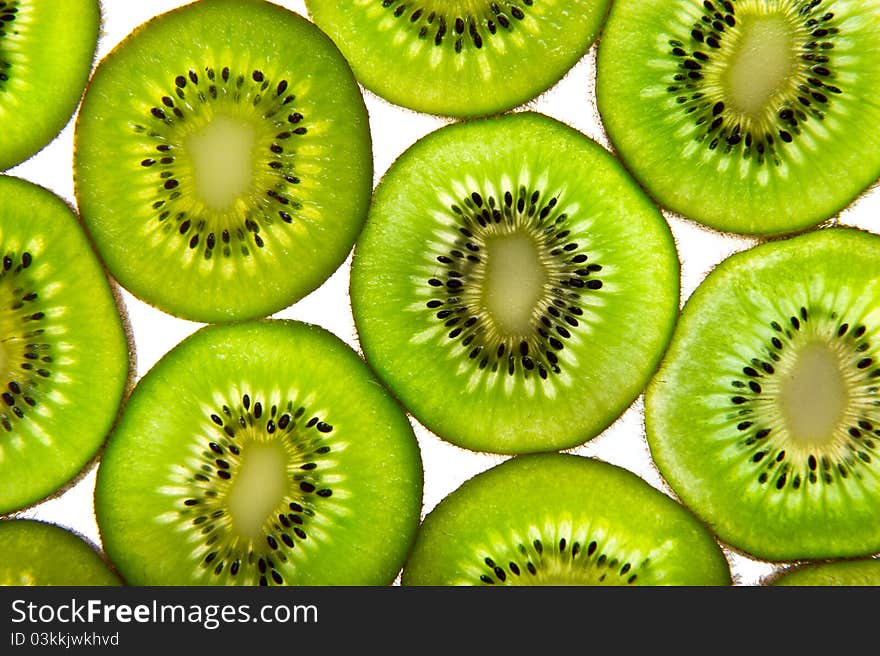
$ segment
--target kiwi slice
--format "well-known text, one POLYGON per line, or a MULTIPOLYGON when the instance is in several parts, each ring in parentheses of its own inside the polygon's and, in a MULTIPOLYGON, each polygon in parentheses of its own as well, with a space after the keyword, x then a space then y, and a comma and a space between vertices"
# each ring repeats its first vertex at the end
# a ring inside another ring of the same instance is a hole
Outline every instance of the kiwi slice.
POLYGON ((265 316, 286 307, 320 285, 345 260, 364 221, 372 187, 371 142, 365 104, 350 69, 333 43, 305 18, 272 3, 259 1, 214 0, 194 3, 156 17, 134 31, 100 63, 86 93, 76 127, 74 168, 76 195, 84 221, 111 273, 134 295, 173 315, 205 322, 237 320, 265 316))
POLYGON ((118 586, 123 584, 95 548, 78 535, 57 525, 26 519, 0 519, 0 586, 118 586))
POLYGON ((377 188, 366 226, 356 246, 351 275, 351 302, 361 345, 368 361, 418 420, 444 439, 469 449, 505 453, 557 450, 581 444, 608 426, 641 392, 663 353, 679 308, 679 264, 671 233, 662 216, 610 154, 576 130, 538 113, 518 113, 446 126, 422 139, 395 162, 377 188))
POLYGON ((877 276, 880 236, 850 228, 827 228, 782 241, 769 242, 730 257, 709 274, 686 305, 663 364, 645 394, 647 438, 657 468, 686 505, 707 522, 725 543, 760 558, 772 561, 850 557, 880 552, 880 341, 880 280, 877 276))
POLYGON ((767 584, 778 586, 880 586, 880 560, 873 558, 814 563, 808 563, 784 569, 768 580, 767 584))
POLYGON ((71 209, 50 191, 14 177, 0 175, 0 391, 0 513, 6 513, 34 503, 66 485, 95 456, 115 421, 130 373, 128 341, 109 281, 71 209))
POLYGON ((356 0, 348 3, 329 0, 306 0, 306 5, 313 20, 337 43, 360 80, 370 90, 393 103, 427 113, 464 117, 471 117, 501 112, 533 99, 558 81, 589 50, 606 16, 610 0, 480 0, 356 0))
POLYGON ((0 0, 0 114, 6 127, 0 134, 0 170, 6 170, 27 159, 48 144, 64 127, 78 105, 92 68, 98 37, 100 21, 100 8, 98 0, 0 0))
POLYGON ((394 580, 412 543, 421 513, 422 469, 418 445, 405 414, 350 347, 322 328, 296 322, 267 320, 205 327, 173 349, 138 383, 111 438, 98 472, 95 497, 97 519, 106 551, 128 582, 134 585, 382 585, 394 580))
POLYGON ((403 585, 730 585, 730 568, 718 544, 702 524, 681 506, 627 470, 596 460, 568 454, 537 454, 513 458, 470 479, 443 500, 426 516, 402 576, 403 585))
POLYGON ((880 83, 880 16, 874 3, 845 0, 621 0, 614 2, 598 52, 597 75, 598 106, 609 137, 627 166, 661 204, 680 214, 720 230, 756 234, 783 234, 818 224, 842 210, 880 177, 880 107, 875 100, 880 83))

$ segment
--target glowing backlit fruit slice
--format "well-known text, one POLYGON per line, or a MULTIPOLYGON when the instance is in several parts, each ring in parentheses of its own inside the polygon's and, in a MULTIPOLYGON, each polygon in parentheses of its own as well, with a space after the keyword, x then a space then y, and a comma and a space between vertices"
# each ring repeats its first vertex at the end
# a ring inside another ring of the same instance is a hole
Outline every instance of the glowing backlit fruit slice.
POLYGON ((687 510, 627 470, 600 461, 567 454, 541 454, 516 457, 474 477, 441 501, 424 521, 402 577, 403 585, 619 586, 698 585, 730 585, 730 571, 722 550, 704 526, 687 510))
POLYGON ((323 328, 287 321, 264 321, 205 327, 171 351, 137 385, 111 438, 99 468, 96 489, 96 512, 104 548, 129 583, 139 585, 384 585, 393 582, 412 543, 419 521, 422 497, 422 468, 418 446, 407 418, 354 351, 323 328))
POLYGON ((331 41, 306 19, 273 3, 251 0, 216 0, 194 3, 156 17, 133 32, 99 64, 84 99, 75 134, 75 192, 85 224, 113 276, 133 294, 171 314, 206 323, 267 316, 290 305, 324 282, 346 258, 365 218, 372 185, 371 140, 364 101, 348 65, 331 41))
POLYGON ((775 561, 851 557, 880 551, 880 343, 880 278, 876 275, 880 254, 880 236, 847 228, 828 228, 786 240, 766 243, 727 259, 705 279, 686 304, 666 357, 645 396, 647 434, 652 456, 661 474, 688 507, 705 520, 725 543, 760 558, 775 561))
POLYGON ((0 170, 9 169, 30 157, 45 146, 62 130, 78 105, 92 68, 100 24, 100 6, 98 0, 2 0, 0 4, 0 119, 5 127, 0 133, 0 170))
POLYGON ((352 308, 362 347, 369 363, 419 421, 445 440, 473 450, 513 453, 563 449, 579 445, 605 429, 638 397, 658 362, 672 330, 679 303, 679 264, 671 233, 662 216, 610 154, 581 133, 539 113, 518 113, 443 127, 413 146, 391 167, 377 189, 367 224, 356 246, 351 277, 352 308))
POLYGON ((0 523, 0 586, 117 586, 123 584, 95 548, 79 536, 59 526, 32 520, 16 519, 2 519, 0 523))
POLYGON ((129 375, 128 341, 110 283, 71 209, 49 191, 14 177, 0 176, 0 373, 0 514, 18 510, 62 489, 95 457, 116 418, 129 375))
POLYGON ((473 117, 501 112, 531 100, 557 82, 585 55, 598 34, 610 4, 609 0, 509 0, 497 3, 485 0, 354 0, 346 2, 331 0, 307 0, 306 4, 313 20, 337 43, 360 80, 369 89, 393 103, 432 114, 473 117))
POLYGON ((614 2, 598 51, 597 74, 598 107, 610 139, 624 163, 661 205, 713 228, 740 233, 775 234, 797 231, 821 223, 841 211, 880 177, 880 104, 876 101, 880 80, 880 14, 876 3, 851 0, 619 0, 614 2))

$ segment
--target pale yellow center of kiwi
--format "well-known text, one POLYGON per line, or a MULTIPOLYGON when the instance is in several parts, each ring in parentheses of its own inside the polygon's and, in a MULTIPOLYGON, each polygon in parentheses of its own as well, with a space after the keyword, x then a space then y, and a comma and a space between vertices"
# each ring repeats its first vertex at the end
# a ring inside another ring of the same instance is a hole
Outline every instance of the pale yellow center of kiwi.
MULTIPOLYGON (((0 283, 0 298, 7 299, 9 303, 7 311, 0 312, 0 378, 8 383, 8 377, 14 373, 13 368, 17 369, 20 363, 25 361, 26 343, 33 340, 22 337, 22 322, 24 315, 29 314, 26 308, 12 311, 11 306, 17 300, 21 298, 21 282, 12 283, 8 277, 0 283)), ((17 373, 22 373, 19 369, 17 373)))
POLYGON ((548 271, 542 262, 539 247, 530 235, 518 232, 492 236, 487 240, 485 250, 486 266, 482 289, 484 306, 497 328, 510 336, 527 335, 531 332, 535 309, 544 293, 544 287, 548 280, 548 271))
POLYGON ((805 344, 798 352, 789 370, 783 374, 779 384, 778 404, 790 435, 797 441, 805 445, 826 443, 832 440, 838 428, 843 423, 849 400, 847 385, 839 355, 824 343, 816 341, 805 344))
POLYGON ((215 210, 226 210, 251 187, 253 181, 254 151, 257 135, 253 125, 239 118, 217 114, 212 120, 184 140, 184 146, 190 157, 197 195, 206 206, 215 210))
POLYGON ((226 501, 234 529, 243 536, 256 539, 263 535, 262 527, 285 497, 288 489, 288 454, 279 440, 261 441, 251 440, 242 449, 240 466, 233 479, 226 501))
POLYGON ((739 23, 740 37, 734 45, 728 65, 721 75, 727 103, 733 110, 756 119, 761 117, 767 108, 775 105, 774 100, 779 94, 788 93, 791 81, 797 71, 797 62, 795 34, 787 18, 776 14, 761 15, 754 14, 744 16, 739 23))

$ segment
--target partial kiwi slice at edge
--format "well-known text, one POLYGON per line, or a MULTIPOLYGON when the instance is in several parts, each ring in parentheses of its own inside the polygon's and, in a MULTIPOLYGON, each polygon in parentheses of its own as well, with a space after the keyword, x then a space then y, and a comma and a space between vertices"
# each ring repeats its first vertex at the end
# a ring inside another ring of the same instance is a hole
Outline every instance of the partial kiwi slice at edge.
POLYGON ((849 587, 858 586, 880 586, 880 559, 874 558, 857 559, 823 562, 809 562, 783 569, 764 582, 765 585, 784 586, 845 586, 849 587))
POLYGON ((391 102, 419 111, 449 116, 472 117, 499 113, 531 100, 558 81, 584 56, 597 36, 610 4, 609 0, 506 0, 500 3, 489 0, 355 0, 349 3, 332 0, 309 0, 305 3, 314 22, 338 44, 361 82, 372 91, 391 102))
POLYGON ((880 83, 880 14, 875 3, 846 0, 619 0, 614 2, 597 54, 597 104, 611 142, 629 169, 664 207, 719 230, 755 234, 792 233, 823 222, 844 209, 880 177, 880 104, 875 100, 880 83))
POLYGON ((5 128, 0 134, 0 170, 6 170, 30 157, 45 146, 61 131, 77 107, 90 75, 98 39, 101 18, 99 0, 2 0, 0 4, 0 112, 5 128))
POLYGON ((880 552, 880 341, 880 280, 876 275, 880 252, 880 235, 843 227, 823 229, 785 240, 765 243, 730 257, 709 274, 686 303, 667 355, 645 395, 645 418, 650 452, 661 474, 684 503, 708 523, 722 541, 753 556, 770 561, 855 557, 880 552))
POLYGON ((403 573, 402 585, 509 585, 513 586, 618 585, 729 585, 732 579, 726 558, 708 530, 687 510, 628 470, 598 460, 567 454, 537 454, 515 457, 472 478, 440 502, 425 519, 403 573))
POLYGON ((120 586, 122 582, 97 549, 80 536, 60 526, 40 521, 25 519, 1 519, 0 524, 0 586, 120 586))
POLYGON ((324 282, 346 258, 365 218, 372 187, 371 141, 365 104, 350 69, 335 45, 308 20, 278 5, 260 0, 195 2, 156 17, 136 29, 100 62, 86 92, 76 126, 74 166, 76 196, 83 220, 110 272, 130 293, 172 315, 202 322, 234 321, 267 316, 295 302, 324 282))
POLYGON ((518 453, 563 449, 579 445, 605 429, 637 398, 659 361, 672 330, 679 306, 679 262, 670 230, 661 214, 609 153, 580 132, 540 113, 526 112, 450 125, 425 136, 394 163, 377 187, 365 229, 356 244, 351 273, 351 299, 356 326, 367 361, 419 421, 442 438, 470 450, 518 453))
POLYGON ((97 520, 106 552, 130 585, 382 585, 393 582, 412 543, 421 513, 422 469, 418 446, 407 417, 351 348, 326 330, 297 322, 270 320, 204 327, 168 353, 138 382, 110 439, 98 471, 95 498, 97 520))
POLYGON ((71 208, 49 190, 12 176, 0 176, 0 391, 0 514, 18 510, 61 490, 94 459, 115 422, 127 387, 131 370, 129 344, 116 292, 71 208))

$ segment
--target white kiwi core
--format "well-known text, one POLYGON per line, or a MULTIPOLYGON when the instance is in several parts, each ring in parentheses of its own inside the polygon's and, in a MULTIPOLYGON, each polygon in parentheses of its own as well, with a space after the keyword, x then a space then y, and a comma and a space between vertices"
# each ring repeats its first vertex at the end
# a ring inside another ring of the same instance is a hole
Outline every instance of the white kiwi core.
POLYGON ((811 342, 803 346, 791 368, 781 380, 778 401, 789 431, 794 439, 805 444, 820 444, 830 442, 836 431, 843 421, 849 400, 846 382, 837 353, 821 342, 811 342))
POLYGON ((272 440, 266 442, 250 441, 243 448, 241 455, 241 464, 233 481, 226 500, 233 526, 241 535, 251 538, 259 538, 262 534, 262 527, 266 520, 282 500, 288 489, 287 465, 288 459, 285 449, 278 441, 272 440))
POLYGON ((511 336, 528 335, 532 329, 534 309, 544 294, 544 286, 548 279, 547 271, 542 263, 538 246, 530 235, 518 231, 489 238, 486 244, 486 267, 483 288, 483 300, 487 311, 499 329, 511 336))
POLYGON ((791 25, 784 16, 773 14, 755 14, 742 18, 740 38, 736 44, 730 63, 722 78, 726 91, 726 101, 734 110, 754 118, 761 117, 776 94, 786 91, 797 70, 796 43, 791 25))
POLYGON ((191 158, 196 190, 204 204, 213 210, 226 210, 251 186, 253 177, 253 153, 256 140, 256 132, 253 126, 242 120, 218 114, 208 124, 187 137, 184 145, 191 158))

